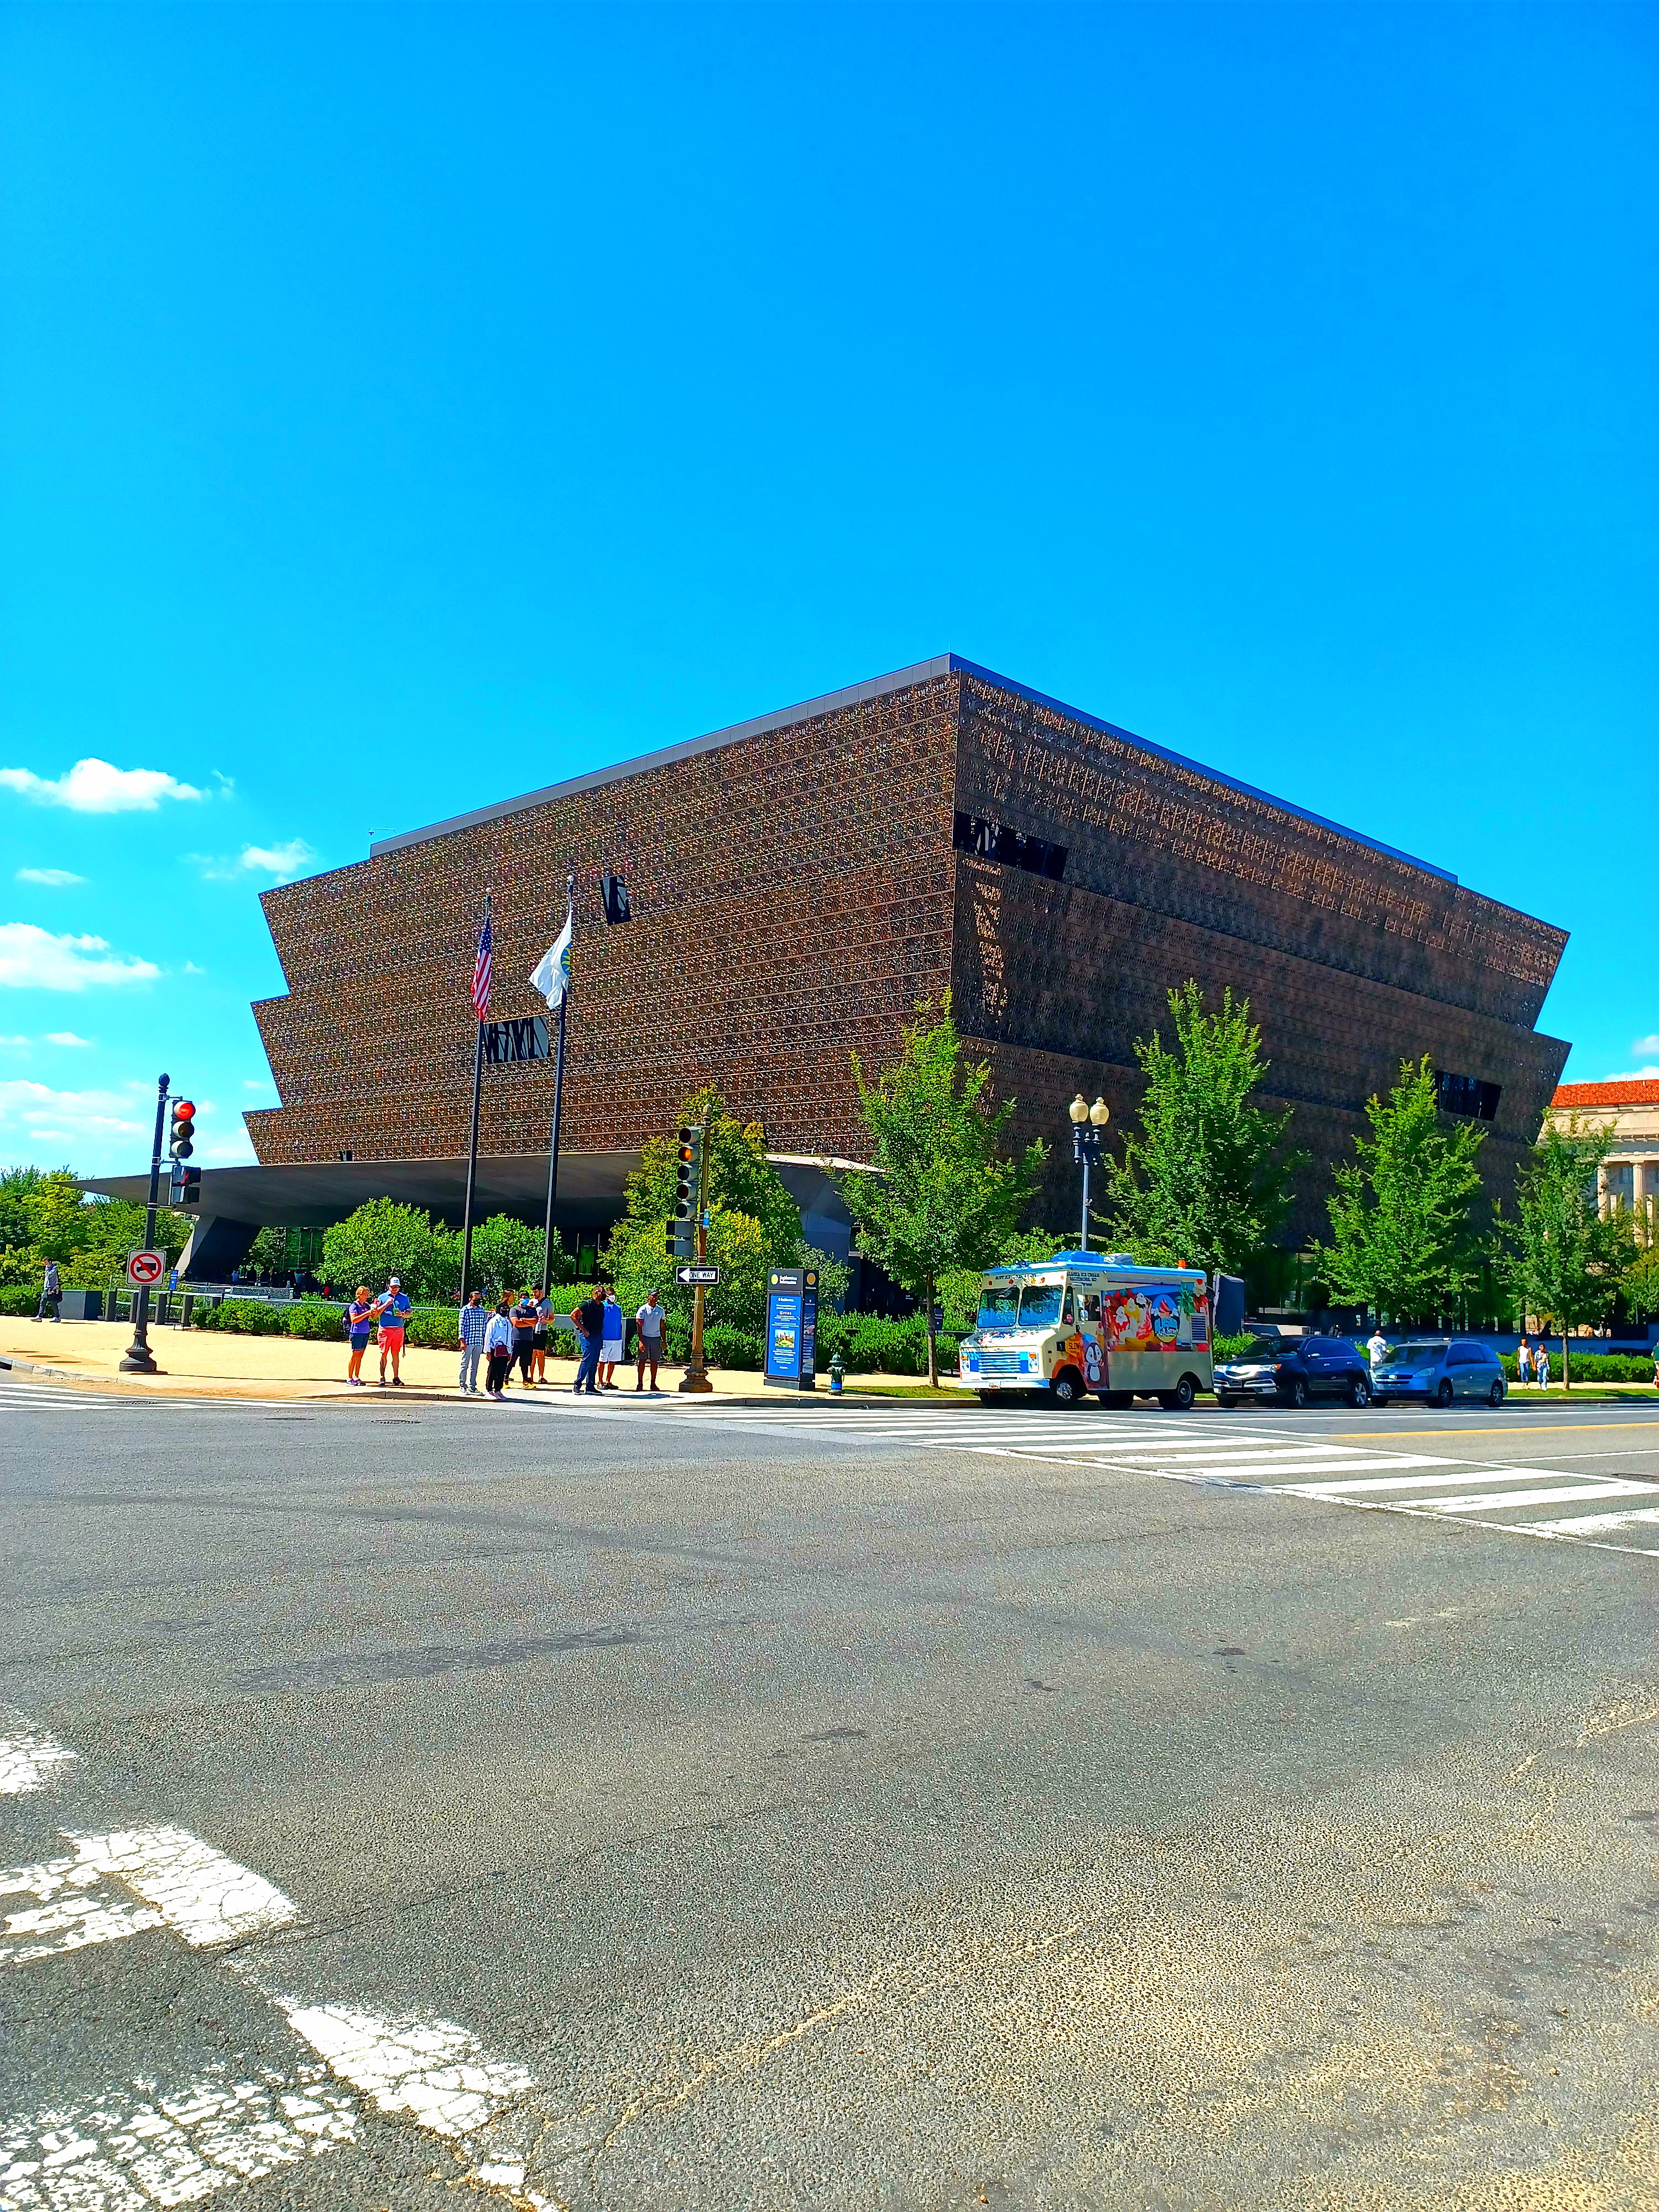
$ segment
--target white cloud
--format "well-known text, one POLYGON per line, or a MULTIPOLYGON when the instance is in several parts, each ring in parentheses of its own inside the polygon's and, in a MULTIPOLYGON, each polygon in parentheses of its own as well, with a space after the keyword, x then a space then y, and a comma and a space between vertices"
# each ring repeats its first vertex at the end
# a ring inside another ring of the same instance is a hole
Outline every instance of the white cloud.
POLYGON ((1618 1072, 1592 1079, 1604 1083, 1613 1083, 1659 1080, 1659 1065, 1650 1065, 1634 1069, 1618 1072))
POLYGON ((251 1091, 261 1091, 269 1088, 269 1079, 243 1079, 243 1088, 251 1091))
POLYGON ((27 1048, 32 1041, 26 1036, 14 1036, 0 1035, 0 1047, 13 1048, 27 1048))
POLYGON ((277 880, 288 880, 300 874, 318 856, 303 839, 296 838, 272 847, 248 845, 234 858, 191 852, 180 855, 182 860, 197 866, 206 881, 237 881, 248 875, 264 875, 277 880))
POLYGON ((106 939, 92 935, 54 934, 34 925, 20 922, 0 923, 0 987, 33 988, 76 992, 101 985, 123 985, 149 982, 160 976, 160 968, 146 960, 113 956, 106 939))
POLYGON ((87 879, 82 875, 61 868, 38 868, 20 867, 15 872, 15 881, 51 888, 63 888, 83 884, 87 879))
POLYGON ((240 1127, 216 1140, 210 1139, 198 1146, 197 1157, 198 1164, 214 1166, 257 1165, 257 1154, 245 1127, 240 1127))
POLYGON ((63 1047, 82 1048, 90 1048, 95 1041, 85 1038, 70 1030, 46 1033, 44 1042, 63 1047))
POLYGON ((44 779, 27 769, 0 768, 0 787, 9 787, 37 804, 62 806, 83 813, 115 813, 137 811, 155 811, 162 799, 194 801, 205 798, 205 793, 158 769, 120 769, 94 757, 82 759, 58 780, 44 779))
POLYGON ((1633 1054, 1644 1057, 1659 1056, 1659 1033, 1633 1040, 1631 1048, 1633 1054))
POLYGON ((188 975, 199 976, 206 975, 209 971, 192 962, 187 960, 184 964, 183 972, 188 975))
POLYGON ((81 1140, 97 1143, 119 1137, 145 1138, 148 1133, 143 1122, 131 1118, 131 1102, 118 1094, 101 1090, 58 1091, 34 1082, 17 1079, 0 1082, 0 1139, 5 1139, 8 1150, 15 1149, 16 1140, 62 1142, 81 1140))

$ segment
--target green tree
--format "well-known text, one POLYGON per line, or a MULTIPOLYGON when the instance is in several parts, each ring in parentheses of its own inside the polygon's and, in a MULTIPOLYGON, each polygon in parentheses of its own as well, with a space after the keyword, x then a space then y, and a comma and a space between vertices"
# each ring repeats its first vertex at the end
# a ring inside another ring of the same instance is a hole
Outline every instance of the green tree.
POLYGON ((252 1275, 269 1275, 281 1279, 287 1274, 289 1237, 286 1226, 268 1225, 260 1229, 255 1237, 242 1263, 243 1267, 252 1275))
POLYGON ((30 1244, 42 1260, 55 1260, 61 1267, 88 1243, 88 1208, 70 1170, 65 1168, 47 1172, 28 1193, 25 1204, 30 1244))
POLYGON ((1620 1285, 1633 1316, 1639 1319, 1659 1311, 1659 1206, 1632 1211, 1628 1222, 1631 1240, 1629 1254, 1620 1285))
POLYGON ((349 1290, 363 1283, 377 1292, 394 1273, 412 1297, 441 1302, 456 1297, 459 1268, 459 1241, 453 1232, 434 1225, 427 1212, 383 1198, 367 1202, 343 1221, 331 1225, 324 1233, 324 1274, 334 1287, 349 1290))
POLYGON ((1133 1047, 1146 1080, 1136 1128, 1126 1137, 1122 1160, 1107 1162, 1102 1222, 1109 1234, 1145 1261, 1243 1273, 1272 1241, 1291 1204, 1291 1178, 1308 1164, 1304 1153, 1280 1151, 1292 1109, 1273 1112, 1250 1103, 1270 1065, 1261 1055, 1260 1028, 1250 1022, 1249 998, 1235 1001, 1228 986, 1218 1012, 1209 1014, 1195 981, 1168 993, 1176 1048, 1166 1049, 1159 1032, 1133 1047))
POLYGON ((981 1269, 994 1261, 1040 1183, 1048 1148, 1036 1140, 1018 1158, 1005 1158, 1002 1148, 1016 1102, 991 1103, 989 1066, 966 1060, 947 993, 937 1006, 924 1001, 915 1023, 905 1030, 900 1059, 871 1084, 855 1053, 851 1062, 873 1155, 871 1172, 845 1174, 840 1188, 857 1229, 858 1247, 921 1303, 928 1322, 928 1381, 938 1386, 938 1352, 932 1314, 939 1285, 956 1271, 981 1269))
MULTIPOLYGON (((937 1292, 938 1301, 943 1310, 945 1331, 959 1336, 966 1334, 976 1325, 984 1267, 951 1269, 939 1278, 937 1292)), ((1062 1249, 1070 1249, 1071 1239, 1039 1229, 1015 1231, 1005 1239, 990 1265, 1043 1265, 1062 1249)))
POLYGON ((472 1236, 472 1287, 514 1292, 540 1283, 544 1254, 544 1231, 506 1214, 497 1214, 476 1225, 472 1236))
POLYGON ((1356 1160, 1335 1167, 1334 1194, 1327 1201, 1332 1228, 1332 1242, 1311 1246, 1309 1257, 1342 1300, 1376 1309, 1383 1320, 1396 1322, 1441 1313, 1480 1277, 1480 1256, 1471 1212, 1481 1187, 1476 1160, 1486 1133, 1466 1120, 1449 1122, 1440 1114, 1434 1071, 1426 1054, 1417 1065, 1406 1059, 1386 1100, 1374 1094, 1366 1103, 1370 1137, 1355 1137, 1356 1160))
MULTIPOLYGON (((800 1265, 805 1256, 799 1210, 767 1156, 764 1133, 757 1123, 740 1124, 716 1091, 705 1087, 686 1099, 677 1125, 703 1124, 708 1130, 707 1179, 702 1201, 710 1214, 708 1258, 722 1269, 721 1282, 707 1297, 708 1318, 756 1334, 763 1328, 768 1273, 772 1267, 800 1265)), ((612 1232, 605 1260, 625 1313, 635 1312, 653 1287, 672 1317, 690 1318, 693 1294, 673 1282, 673 1264, 666 1256, 667 1226, 675 1206, 678 1150, 676 1137, 666 1133, 646 1142, 640 1168, 626 1182, 626 1212, 612 1232)))
POLYGON ((1575 1115, 1565 1129, 1552 1121, 1518 1175, 1515 1217, 1498 1223, 1498 1269, 1523 1312, 1561 1333, 1563 1346, 1563 1383, 1570 1389, 1570 1333, 1580 1325, 1602 1320, 1610 1313, 1632 1260, 1631 1224, 1617 1208, 1602 1216, 1598 1211, 1597 1172, 1614 1141, 1611 1131, 1581 1127, 1575 1115))

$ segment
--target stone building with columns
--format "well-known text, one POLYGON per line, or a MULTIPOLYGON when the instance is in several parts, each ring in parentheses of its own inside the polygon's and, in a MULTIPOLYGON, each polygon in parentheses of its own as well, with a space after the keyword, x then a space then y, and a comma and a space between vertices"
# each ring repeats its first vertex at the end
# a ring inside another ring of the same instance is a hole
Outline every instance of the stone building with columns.
POLYGON ((1611 1206, 1652 1208, 1659 1199, 1659 1079, 1626 1079, 1609 1082, 1563 1085, 1555 1088, 1547 1119, 1562 1127, 1576 1117, 1578 1126, 1611 1131, 1613 1146, 1598 1175, 1598 1195, 1603 1213, 1611 1206))

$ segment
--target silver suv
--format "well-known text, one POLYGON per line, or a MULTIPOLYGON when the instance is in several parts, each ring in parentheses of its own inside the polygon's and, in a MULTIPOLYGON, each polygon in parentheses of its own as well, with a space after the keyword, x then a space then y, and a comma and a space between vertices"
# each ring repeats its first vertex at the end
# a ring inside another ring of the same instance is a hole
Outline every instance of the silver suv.
POLYGON ((1372 1382, 1377 1405, 1386 1405, 1391 1399, 1413 1400, 1444 1408, 1458 1399, 1478 1399, 1495 1408, 1503 1404, 1508 1389, 1498 1355, 1486 1345, 1470 1340, 1422 1340, 1395 1346, 1372 1369, 1372 1382))

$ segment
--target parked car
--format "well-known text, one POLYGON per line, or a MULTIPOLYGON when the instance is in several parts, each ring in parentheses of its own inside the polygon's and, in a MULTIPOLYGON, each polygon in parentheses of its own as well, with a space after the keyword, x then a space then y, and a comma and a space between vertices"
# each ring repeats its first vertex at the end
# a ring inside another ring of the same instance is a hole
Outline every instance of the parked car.
POLYGON ((1231 1407, 1247 1399, 1267 1401, 1299 1408, 1318 1396, 1338 1398, 1358 1408, 1370 1404, 1373 1393, 1369 1361, 1348 1339, 1330 1336, 1306 1335, 1277 1341, 1260 1338, 1237 1359, 1215 1365, 1214 1375, 1216 1398, 1223 1407, 1231 1407))
POLYGON ((1429 1340, 1407 1342, 1393 1347, 1374 1371, 1374 1395, 1379 1406, 1393 1398, 1418 1401, 1445 1408, 1459 1398, 1480 1400, 1496 1408, 1504 1403, 1508 1387, 1498 1355, 1486 1345, 1470 1340, 1429 1340))

